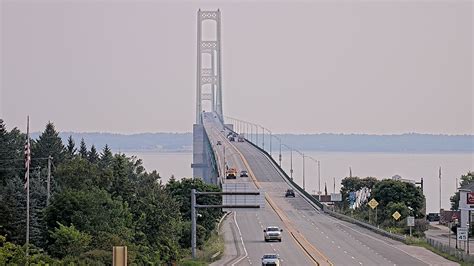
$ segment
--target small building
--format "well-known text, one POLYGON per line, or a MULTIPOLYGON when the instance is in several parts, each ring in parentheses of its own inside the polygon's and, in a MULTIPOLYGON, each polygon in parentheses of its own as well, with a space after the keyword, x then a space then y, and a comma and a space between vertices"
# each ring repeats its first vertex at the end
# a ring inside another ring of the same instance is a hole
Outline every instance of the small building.
POLYGON ((390 179, 395 180, 408 183, 416 184, 415 180, 407 179, 402 178, 400 175, 395 175, 390 179))
POLYGON ((460 223, 460 227, 469 227, 469 224, 474 221, 472 218, 472 213, 470 212, 474 210, 474 182, 465 185, 459 188, 458 187, 459 194, 460 192, 459 202, 459 206, 458 208, 460 212, 460 217, 459 221, 460 223))

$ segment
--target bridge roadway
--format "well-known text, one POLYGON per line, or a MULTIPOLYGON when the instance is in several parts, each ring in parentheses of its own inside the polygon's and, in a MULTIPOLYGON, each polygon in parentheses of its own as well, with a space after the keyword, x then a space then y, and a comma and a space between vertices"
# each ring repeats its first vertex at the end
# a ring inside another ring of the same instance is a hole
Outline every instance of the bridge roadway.
POLYGON ((295 198, 285 198, 284 194, 287 188, 291 187, 284 179, 282 175, 265 154, 246 142, 231 142, 226 139, 228 131, 222 132, 224 126, 210 113, 203 113, 203 122, 210 141, 217 155, 217 161, 222 166, 223 151, 225 146, 225 157, 229 167, 235 167, 238 171, 246 169, 249 173, 249 178, 238 178, 234 180, 224 180, 224 182, 246 182, 265 191, 266 205, 264 209, 252 210, 239 210, 233 213, 234 217, 226 220, 233 222, 230 226, 234 241, 225 245, 227 250, 233 249, 229 245, 235 245, 234 255, 230 258, 225 258, 218 264, 237 265, 251 265, 260 263, 262 255, 268 253, 275 253, 279 254, 284 265, 357 265, 428 265, 434 262, 438 265, 447 265, 451 263, 437 255, 421 248, 408 246, 402 243, 379 235, 350 223, 340 221, 325 214, 311 204, 301 195, 297 193, 295 198), (263 242, 263 228, 271 225, 276 225, 283 229, 283 242, 263 242), (223 145, 215 145, 219 139, 223 145))

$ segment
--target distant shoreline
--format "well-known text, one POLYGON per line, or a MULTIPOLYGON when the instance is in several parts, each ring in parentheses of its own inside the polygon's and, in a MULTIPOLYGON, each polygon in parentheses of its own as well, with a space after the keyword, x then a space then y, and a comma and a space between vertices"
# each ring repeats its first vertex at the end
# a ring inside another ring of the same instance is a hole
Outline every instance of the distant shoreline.
MULTIPOLYGON (((299 150, 302 152, 310 152, 333 153, 360 153, 385 154, 389 153, 390 154, 472 154, 474 157, 474 151, 425 151, 415 152, 409 151, 405 152, 395 151, 338 151, 316 150, 299 150)), ((194 152, 191 150, 169 150, 165 151, 159 150, 145 150, 135 149, 125 150, 123 148, 120 152, 130 153, 134 152, 147 153, 155 153, 170 154, 177 153, 184 154, 194 152)), ((281 153, 288 153, 291 151, 286 150, 281 153)), ((272 153, 278 153, 278 151, 273 150, 272 153)), ((114 152, 119 152, 119 150, 114 150, 114 152)))
MULTIPOLYGON (((424 134, 411 133, 394 135, 346 134, 322 133, 324 134, 274 134, 286 145, 295 150, 304 151, 331 152, 348 152, 357 153, 361 152, 382 153, 423 154, 432 153, 474 153, 474 135, 458 135, 424 134)), ((61 132, 60 136, 66 145, 68 136, 72 136, 77 147, 83 138, 88 145, 94 145, 99 151, 107 144, 113 151, 131 151, 173 153, 183 153, 192 152, 193 145, 192 140, 192 133, 143 133, 130 135, 109 133, 89 133, 61 132)), ((279 143, 274 137, 272 143, 273 151, 277 151, 279 143)), ((265 147, 269 147, 269 137, 265 135, 265 147)), ((32 138, 37 139, 40 133, 32 133, 32 138)))

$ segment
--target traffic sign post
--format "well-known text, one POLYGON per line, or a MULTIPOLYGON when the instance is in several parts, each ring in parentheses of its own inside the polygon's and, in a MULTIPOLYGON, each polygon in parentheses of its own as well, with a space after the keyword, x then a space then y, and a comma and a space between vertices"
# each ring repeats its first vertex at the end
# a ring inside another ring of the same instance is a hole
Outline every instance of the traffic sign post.
MULTIPOLYGON (((373 209, 375 209, 375 225, 377 225, 377 207, 379 204, 374 198, 372 199, 368 202, 368 205, 373 209)), ((369 210, 369 224, 370 222, 370 208, 369 210)))
POLYGON ((263 194, 259 191, 243 191, 245 192, 237 191, 213 192, 200 192, 193 188, 191 191, 191 244, 192 258, 195 259, 196 257, 196 240, 197 218, 198 214, 196 208, 230 208, 245 209, 260 208, 264 207, 264 202, 257 199, 259 198, 263 198, 263 194), (197 204, 196 199, 197 195, 212 195, 251 196, 254 198, 257 198, 249 202, 247 201, 242 202, 238 201, 232 201, 226 204, 223 198, 223 204, 219 205, 203 205, 197 204))
POLYGON ((393 218, 398 221, 400 219, 401 215, 398 211, 395 211, 392 215, 393 218))
POLYGON ((412 227, 415 226, 415 218, 416 217, 410 216, 408 217, 407 218, 407 225, 409 228, 410 233, 410 237, 412 237, 412 227))
POLYGON ((468 229, 464 227, 458 227, 457 230, 457 240, 462 241, 466 241, 468 237, 467 234, 468 236, 468 229))

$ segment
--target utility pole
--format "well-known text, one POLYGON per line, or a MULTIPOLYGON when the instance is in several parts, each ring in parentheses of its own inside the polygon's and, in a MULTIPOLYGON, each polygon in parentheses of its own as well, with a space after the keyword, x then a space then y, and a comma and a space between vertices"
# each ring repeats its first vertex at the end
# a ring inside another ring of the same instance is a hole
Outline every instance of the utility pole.
POLYGON ((335 179, 336 179, 334 176, 333 181, 333 193, 335 193, 335 189, 336 185, 335 186, 336 182, 335 179))
POLYGON ((51 181, 51 162, 52 158, 50 155, 48 158, 48 167, 47 184, 47 206, 49 206, 50 198, 50 191, 51 185, 50 187, 51 181))

